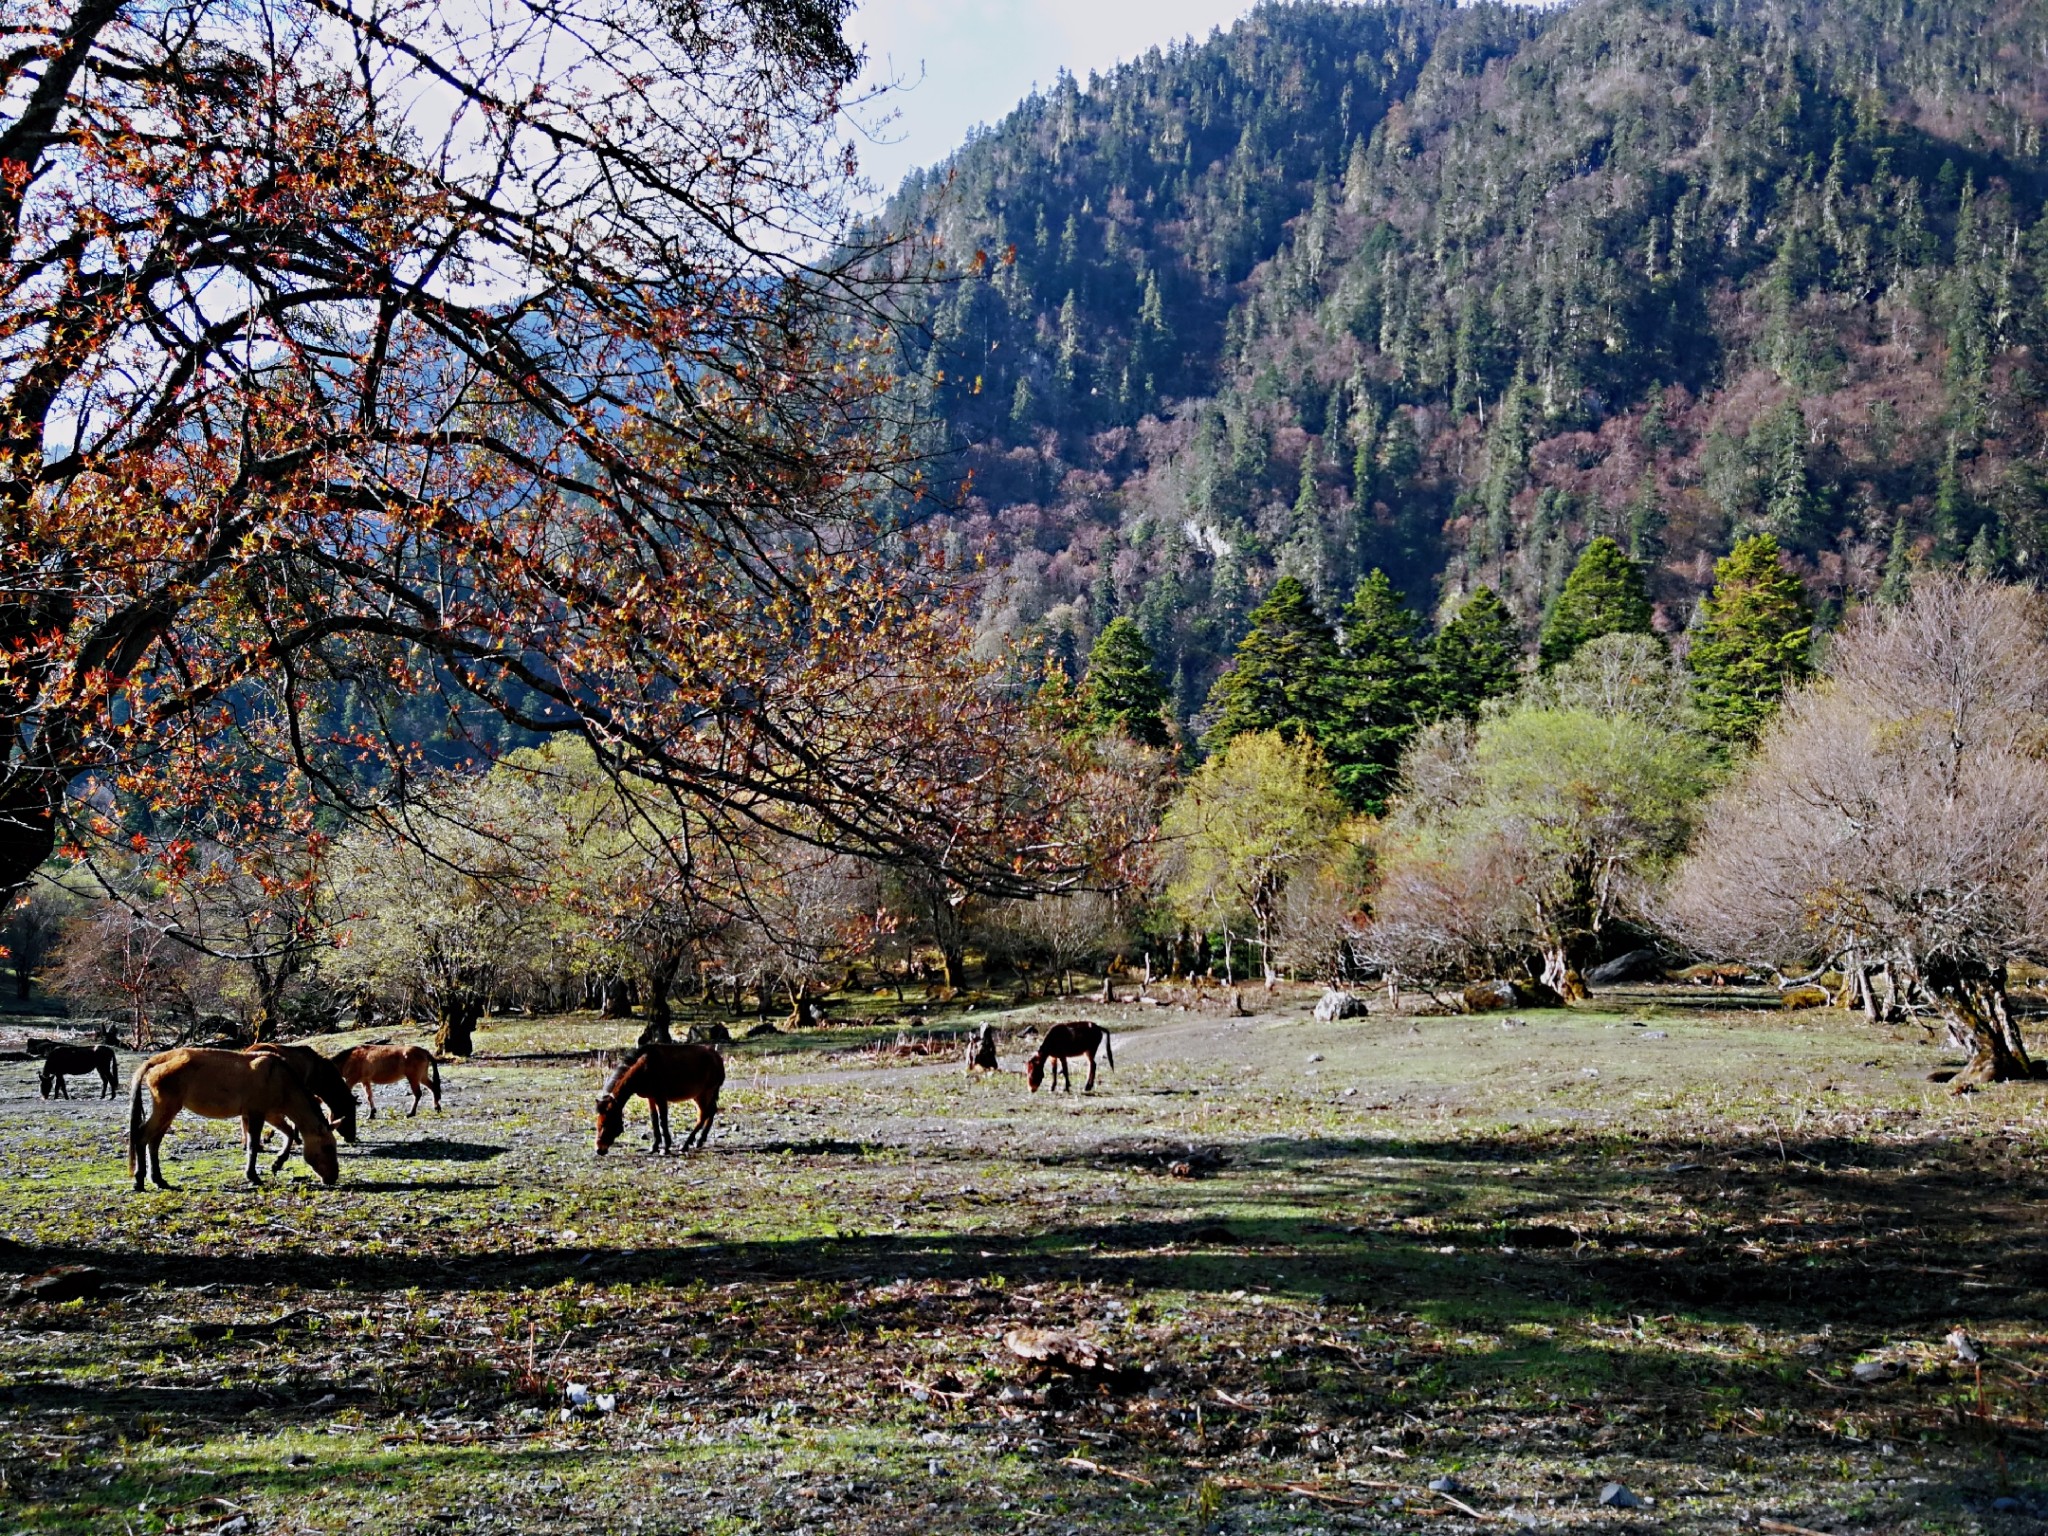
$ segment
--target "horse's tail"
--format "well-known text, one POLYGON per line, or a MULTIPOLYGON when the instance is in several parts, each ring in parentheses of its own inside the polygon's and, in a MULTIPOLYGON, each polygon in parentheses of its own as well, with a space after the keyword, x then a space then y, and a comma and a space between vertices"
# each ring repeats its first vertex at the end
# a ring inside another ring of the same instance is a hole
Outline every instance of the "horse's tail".
POLYGON ((429 1059, 431 1087, 437 1107, 441 1098, 441 1082, 438 1067, 438 1057, 430 1052, 429 1059))
POLYGON ((146 1075, 139 1069, 132 1080, 128 1133, 129 1172, 134 1175, 138 1165, 137 1159, 143 1155, 141 1145, 145 1115, 143 1107, 143 1098, 146 1086, 146 1075))
POLYGON ((1113 1048, 1110 1034, 1107 1030, 1103 1030, 1102 1035, 1107 1064, 1111 1069, 1115 1067, 1113 1048))
POLYGON ((120 1085, 119 1080, 118 1057, 109 1046, 106 1054, 107 1075, 109 1084, 117 1093, 120 1085))

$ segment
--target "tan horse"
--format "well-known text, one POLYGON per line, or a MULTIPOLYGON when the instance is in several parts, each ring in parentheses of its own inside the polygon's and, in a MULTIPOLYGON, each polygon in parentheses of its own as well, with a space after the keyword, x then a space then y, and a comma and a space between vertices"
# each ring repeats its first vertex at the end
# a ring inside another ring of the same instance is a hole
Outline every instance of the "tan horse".
POLYGON ((128 1149, 135 1190, 142 1191, 146 1172, 159 1188, 170 1188, 161 1172, 161 1141, 180 1110, 215 1119, 241 1118, 248 1143, 245 1178, 260 1184, 256 1164, 263 1127, 277 1117, 303 1142, 306 1161, 328 1186, 337 1183, 339 1170, 335 1138, 324 1113, 291 1067, 279 1055, 212 1049, 179 1048, 154 1055, 135 1075, 131 1092, 128 1149), (145 1092, 152 1102, 147 1114, 144 1110, 145 1092))
MULTIPOLYGON (((357 1141, 357 1103, 353 1093, 334 1062, 309 1045, 260 1042, 247 1048, 248 1053, 274 1055, 291 1067, 311 1094, 327 1109, 333 1129, 351 1145, 357 1141)), ((282 1115, 273 1115, 268 1122, 285 1133, 284 1147, 272 1165, 272 1173, 278 1172, 295 1148, 297 1138, 288 1121, 282 1115)))
POLYGON ((441 1107, 441 1087, 436 1058, 432 1052, 420 1046, 377 1045, 365 1044, 353 1048, 334 1058, 347 1085, 364 1087, 371 1119, 377 1115, 373 1086, 405 1082, 412 1088, 413 1101, 409 1117, 416 1115, 423 1095, 430 1087, 437 1112, 441 1107))
POLYGON ((705 1045, 657 1043, 640 1048, 615 1074, 597 1101, 596 1151, 601 1157, 623 1131, 626 1104, 635 1094, 648 1098, 654 1153, 675 1152, 668 1124, 668 1104, 679 1099, 695 1102, 699 1119, 684 1140, 683 1151, 704 1145, 717 1112, 720 1091, 725 1077, 725 1064, 717 1051, 705 1045))

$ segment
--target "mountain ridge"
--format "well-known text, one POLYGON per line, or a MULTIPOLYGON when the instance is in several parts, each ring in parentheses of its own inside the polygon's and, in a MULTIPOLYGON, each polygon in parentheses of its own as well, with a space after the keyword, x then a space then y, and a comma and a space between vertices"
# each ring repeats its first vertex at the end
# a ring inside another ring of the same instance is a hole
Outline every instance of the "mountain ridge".
POLYGON ((2048 13, 1995 0, 1932 8, 1895 0, 1827 6, 1779 0, 1587 0, 1546 12, 1491 6, 1315 4, 1263 5, 1227 34, 1153 53, 1083 86, 1068 77, 899 192, 887 223, 992 259, 906 315, 902 359, 954 474, 948 543, 989 563, 982 624, 991 637, 1030 634, 1075 657, 1114 615, 1132 615, 1172 672, 1182 718, 1198 710, 1259 595, 1283 571, 1300 575, 1332 613, 1367 570, 1383 566, 1422 608, 1443 612, 1481 583, 1498 588, 1530 636, 1583 544, 1611 533, 1649 564, 1662 629, 1681 632, 1718 556, 1744 531, 1775 532, 1826 612, 1871 595, 1902 538, 1910 561, 1975 562, 2024 576, 2048 554, 2048 491, 2039 472, 2048 196, 2048 13))

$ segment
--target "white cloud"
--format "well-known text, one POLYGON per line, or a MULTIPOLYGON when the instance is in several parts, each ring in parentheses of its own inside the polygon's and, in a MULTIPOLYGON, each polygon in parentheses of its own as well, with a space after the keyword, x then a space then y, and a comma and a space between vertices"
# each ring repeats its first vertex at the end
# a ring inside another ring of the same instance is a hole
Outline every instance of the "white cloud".
POLYGON ((864 172, 887 192, 912 168, 937 162, 958 146, 973 125, 999 122, 1035 85, 1048 86, 1062 66, 1082 78, 1189 35, 1205 38, 1212 26, 1227 26, 1251 8, 1249 0, 942 0, 864 0, 849 21, 848 34, 869 53, 869 81, 897 80, 905 85, 862 114, 871 122, 884 110, 894 110, 895 121, 876 127, 874 140, 857 140, 864 172))

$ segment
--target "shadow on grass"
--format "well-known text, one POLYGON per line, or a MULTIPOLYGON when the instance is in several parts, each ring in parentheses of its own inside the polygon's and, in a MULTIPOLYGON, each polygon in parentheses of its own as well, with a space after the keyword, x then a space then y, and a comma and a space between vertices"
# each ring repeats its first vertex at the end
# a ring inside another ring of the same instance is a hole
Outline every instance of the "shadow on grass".
POLYGON ((448 1140, 436 1136, 403 1143, 389 1143, 366 1146, 358 1155, 367 1158, 472 1163, 487 1162, 505 1154, 510 1148, 499 1145, 448 1140))

